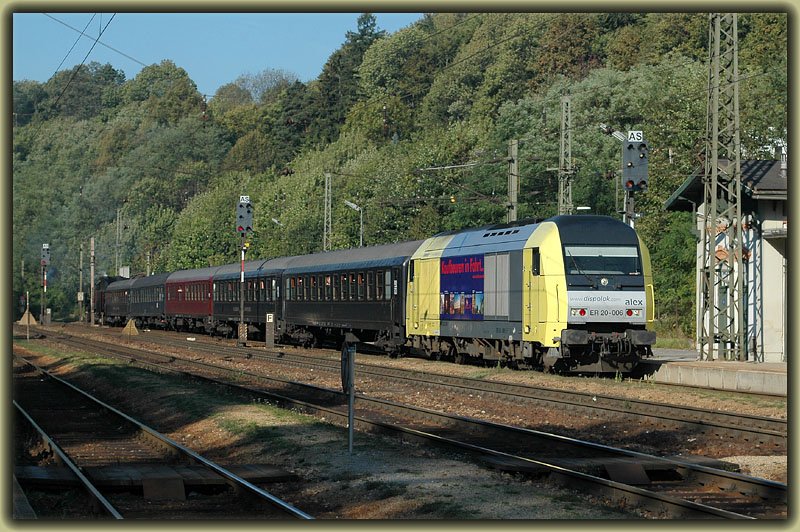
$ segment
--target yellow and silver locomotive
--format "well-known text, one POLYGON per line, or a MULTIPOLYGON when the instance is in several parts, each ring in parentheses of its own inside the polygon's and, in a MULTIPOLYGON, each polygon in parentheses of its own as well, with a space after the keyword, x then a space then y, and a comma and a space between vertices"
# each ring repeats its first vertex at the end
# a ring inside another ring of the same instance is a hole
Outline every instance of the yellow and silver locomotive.
POLYGON ((410 346, 433 357, 466 361, 469 357, 560 372, 629 372, 641 358, 651 356, 656 334, 652 331, 654 311, 652 274, 647 248, 632 228, 621 222, 605 216, 557 216, 541 222, 501 225, 437 235, 423 242, 413 255, 409 265, 406 302, 406 333, 410 346))

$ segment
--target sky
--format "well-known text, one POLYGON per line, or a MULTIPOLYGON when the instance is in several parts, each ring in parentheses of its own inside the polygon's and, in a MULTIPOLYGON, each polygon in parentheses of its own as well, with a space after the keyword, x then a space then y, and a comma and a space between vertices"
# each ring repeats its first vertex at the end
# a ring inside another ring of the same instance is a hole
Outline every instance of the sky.
MULTIPOLYGON (((45 82, 57 71, 69 69, 82 62, 88 52, 87 62, 110 63, 115 69, 124 71, 127 80, 134 78, 144 65, 156 64, 167 58, 187 72, 202 94, 212 97, 220 86, 232 82, 242 74, 255 74, 266 69, 280 69, 296 74, 301 81, 306 82, 317 78, 329 56, 344 44, 346 31, 357 31, 358 13, 119 13, 14 13, 12 17, 12 44, 13 80, 30 80, 45 82), (93 45, 102 30, 99 42, 93 45)), ((378 28, 393 33, 422 18, 421 13, 375 13, 378 28)))

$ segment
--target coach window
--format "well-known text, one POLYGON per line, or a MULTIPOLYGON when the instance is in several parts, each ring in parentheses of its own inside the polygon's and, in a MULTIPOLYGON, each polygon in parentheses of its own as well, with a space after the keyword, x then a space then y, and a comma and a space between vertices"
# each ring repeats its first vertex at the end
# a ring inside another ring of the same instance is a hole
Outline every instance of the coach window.
POLYGON ((324 298, 326 301, 330 301, 332 296, 332 281, 330 275, 326 275, 324 278, 324 298))
POLYGON ((359 272, 356 274, 357 280, 357 296, 358 300, 363 301, 365 297, 364 276, 363 272, 359 272))
POLYGON ((385 278, 385 289, 384 294, 385 300, 391 300, 392 292, 392 278, 391 271, 386 271, 385 278))
POLYGON ((384 299, 384 271, 376 271, 376 300, 380 300, 384 299))
POLYGON ((277 279, 273 278, 271 280, 271 300, 273 301, 277 301, 278 299, 278 284, 277 279))
POLYGON ((357 295, 356 276, 354 272, 349 272, 349 282, 350 286, 349 290, 349 300, 353 300, 357 299, 357 295))
POLYGON ((317 300, 322 302, 325 298, 324 285, 324 276, 320 275, 318 276, 317 277, 317 300))
POLYGON ((310 300, 312 301, 316 301, 317 299, 317 283, 316 276, 312 275, 309 280, 310 280, 310 300))
POLYGON ((367 272, 366 299, 371 302, 374 298, 374 272, 369 271, 367 272))

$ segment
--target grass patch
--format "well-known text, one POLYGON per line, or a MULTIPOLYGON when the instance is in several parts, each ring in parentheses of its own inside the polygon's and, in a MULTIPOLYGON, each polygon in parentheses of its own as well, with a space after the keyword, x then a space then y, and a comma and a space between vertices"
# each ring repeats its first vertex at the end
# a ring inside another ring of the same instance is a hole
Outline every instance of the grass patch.
POLYGON ((513 374, 513 370, 506 368, 490 367, 492 368, 481 368, 471 372, 467 376, 470 378, 481 380, 491 376, 506 374, 513 374))
POLYGON ((297 447, 295 443, 283 437, 281 428, 269 426, 264 426, 256 422, 217 415, 215 421, 219 427, 235 435, 240 436, 249 441, 257 442, 263 444, 270 449, 270 452, 276 453, 285 451, 289 451, 297 447))
POLYGON ((676 349, 680 349, 695 350, 694 339, 688 337, 681 331, 676 329, 660 326, 657 323, 655 327, 656 337, 656 342, 653 347, 659 348, 676 349))
POLYGON ((478 516, 469 516, 465 515, 466 511, 463 505, 448 501, 435 501, 422 504, 419 508, 419 513, 423 515, 429 515, 435 519, 461 519, 478 518, 478 516))
POLYGON ((395 481, 373 481, 364 482, 363 486, 373 499, 378 500, 386 499, 392 497, 402 495, 406 493, 408 489, 407 485, 403 483, 395 481))

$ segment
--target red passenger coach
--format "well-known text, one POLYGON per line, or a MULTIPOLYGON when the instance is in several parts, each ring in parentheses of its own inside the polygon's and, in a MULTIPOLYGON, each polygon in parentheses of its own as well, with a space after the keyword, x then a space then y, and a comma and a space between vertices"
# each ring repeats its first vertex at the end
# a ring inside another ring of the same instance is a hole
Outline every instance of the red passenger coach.
POLYGON ((201 269, 180 271, 170 275, 166 282, 166 300, 165 305, 167 318, 174 329, 187 331, 210 332, 213 326, 212 277, 219 268, 215 266, 201 269))

